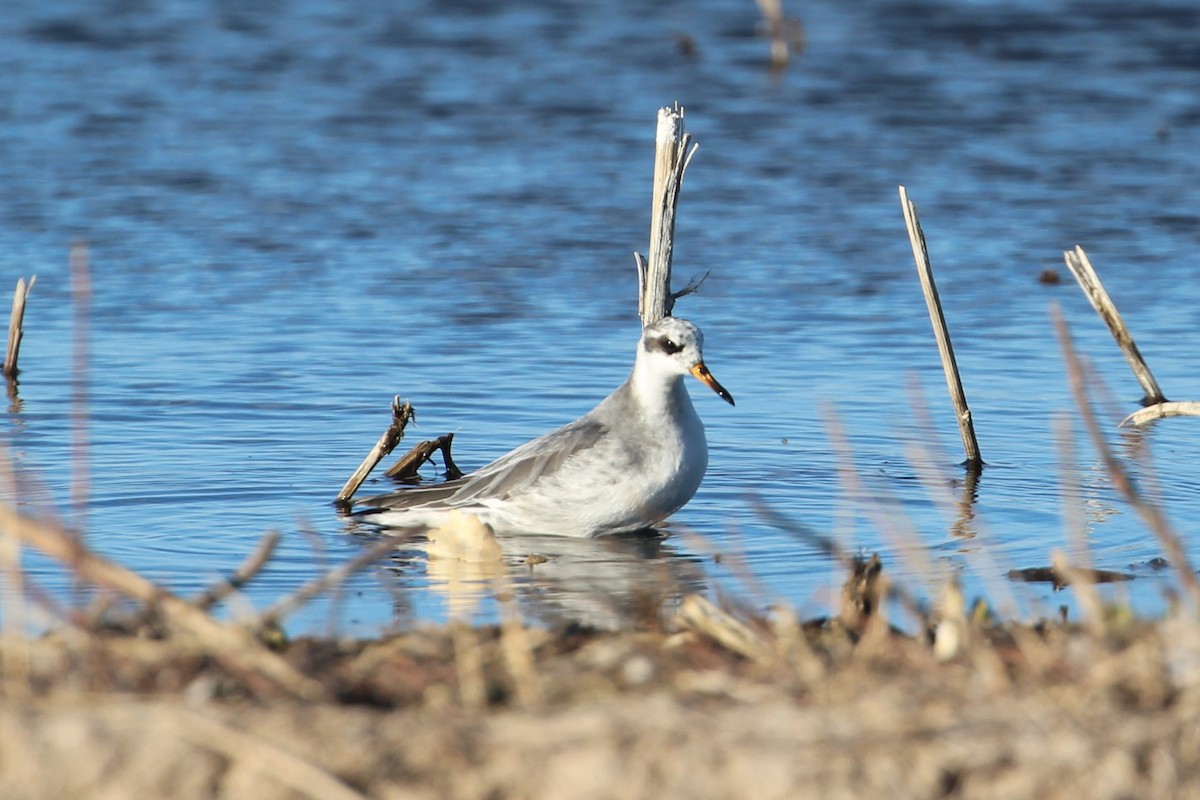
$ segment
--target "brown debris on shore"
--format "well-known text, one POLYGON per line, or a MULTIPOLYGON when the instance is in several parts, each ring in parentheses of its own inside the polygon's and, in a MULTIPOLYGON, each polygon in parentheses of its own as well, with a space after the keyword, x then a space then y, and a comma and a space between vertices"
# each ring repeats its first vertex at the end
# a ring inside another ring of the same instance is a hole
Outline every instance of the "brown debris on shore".
POLYGON ((904 636, 873 617, 857 632, 835 619, 798 622, 782 610, 768 619, 741 619, 763 649, 755 659, 726 648, 706 628, 612 633, 526 629, 538 702, 521 700, 500 627, 470 629, 485 688, 486 705, 474 712, 460 701, 455 633, 445 626, 367 642, 303 638, 275 646, 289 667, 322 687, 322 701, 263 696, 257 684, 183 637, 149 638, 134 633, 85 635, 65 629, 32 641, 6 641, 0 653, 5 679, 0 721, 0 797, 167 797, 450 797, 463 798, 907 796, 938 797, 1168 797, 1200 793, 1200 625, 1190 621, 1112 623, 1102 637, 1065 623, 1013 626, 964 621, 953 651, 932 647, 935 635, 904 636), (25 666, 20 681, 11 676, 15 657, 25 666))

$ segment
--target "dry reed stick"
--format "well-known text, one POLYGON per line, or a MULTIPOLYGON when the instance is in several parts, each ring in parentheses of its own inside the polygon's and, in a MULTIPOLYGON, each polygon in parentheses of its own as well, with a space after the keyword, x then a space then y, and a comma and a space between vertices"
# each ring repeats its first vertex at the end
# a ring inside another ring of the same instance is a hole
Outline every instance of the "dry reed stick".
POLYGON ((1064 356, 1070 387, 1082 419, 1095 449, 1105 465, 1115 487, 1133 507, 1158 539, 1168 559, 1179 575, 1181 583, 1193 602, 1195 608, 1200 609, 1200 582, 1191 566, 1181 542, 1160 508, 1147 500, 1135 485, 1120 460, 1116 458, 1104 438, 1088 396, 1084 369, 1081 359, 1074 348, 1066 322, 1059 307, 1055 304, 1052 308, 1052 316, 1064 356))
POLYGON ((964 449, 968 469, 977 471, 984 466, 973 424, 973 420, 967 401, 954 355, 951 341, 935 283, 928 254, 925 237, 920 225, 915 205, 908 197, 905 186, 900 186, 899 191, 902 208, 916 264, 944 371, 948 388, 955 411, 964 449))
POLYGON ((1165 398, 1114 303, 1104 287, 1082 247, 1077 245, 1074 250, 1064 252, 1065 263, 1076 279, 1092 306, 1107 325, 1144 392, 1141 404, 1147 406, 1165 402, 1165 398))
POLYGON ((14 379, 18 373, 18 362, 20 346, 23 336, 23 320, 27 297, 36 282, 37 276, 33 275, 27 285, 23 277, 18 279, 14 293, 10 318, 6 353, 2 368, 4 376, 10 380, 14 379))
POLYGON ((684 108, 677 103, 670 107, 661 108, 658 113, 649 255, 648 263, 638 252, 634 253, 639 279, 638 307, 643 328, 671 314, 675 300, 690 290, 673 295, 670 288, 676 213, 683 176, 698 146, 692 144, 692 136, 684 131, 684 108))
POLYGON ((397 395, 391 405, 392 419, 389 426, 340 491, 335 500, 337 504, 346 505, 362 483, 379 462, 391 452, 403 437, 405 427, 415 414, 410 402, 402 402, 397 395))
POLYGON ((158 611, 169 624, 191 635, 219 661, 235 672, 257 675, 288 694, 308 699, 318 699, 324 694, 320 684, 296 672, 287 662, 268 650, 244 628, 220 623, 178 596, 125 568, 90 552, 78 537, 51 523, 30 518, 0 502, 0 526, 14 533, 23 543, 34 547, 71 570, 76 578, 119 593, 158 611))

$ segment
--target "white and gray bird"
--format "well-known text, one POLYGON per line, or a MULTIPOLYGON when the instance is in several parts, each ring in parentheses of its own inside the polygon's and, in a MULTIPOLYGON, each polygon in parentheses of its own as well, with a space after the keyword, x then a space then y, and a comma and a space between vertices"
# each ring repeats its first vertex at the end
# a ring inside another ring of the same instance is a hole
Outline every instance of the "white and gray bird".
POLYGON ((704 427, 694 408, 682 378, 693 375, 733 406, 733 396, 711 375, 702 357, 703 335, 697 326, 683 319, 667 317, 643 329, 630 378, 581 418, 520 446, 474 473, 440 484, 408 488, 356 501, 366 507, 360 514, 365 521, 391 528, 437 527, 455 510, 475 514, 498 533, 531 533, 589 537, 651 528, 692 499, 708 467, 708 450, 704 427))

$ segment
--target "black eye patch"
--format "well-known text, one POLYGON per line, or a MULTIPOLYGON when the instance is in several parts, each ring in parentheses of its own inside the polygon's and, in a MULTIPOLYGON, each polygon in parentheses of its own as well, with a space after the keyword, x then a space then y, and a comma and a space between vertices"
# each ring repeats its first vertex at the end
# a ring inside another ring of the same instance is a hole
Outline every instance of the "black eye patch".
POLYGON ((673 340, 667 337, 660 337, 647 340, 647 348, 652 351, 660 351, 669 355, 673 355, 678 353, 683 350, 683 345, 677 343, 673 340))

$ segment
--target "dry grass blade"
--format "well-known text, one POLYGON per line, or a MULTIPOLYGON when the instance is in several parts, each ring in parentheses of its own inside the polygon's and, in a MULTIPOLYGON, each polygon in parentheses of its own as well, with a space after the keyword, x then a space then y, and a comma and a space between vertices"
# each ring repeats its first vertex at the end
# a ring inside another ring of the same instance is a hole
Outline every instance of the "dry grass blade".
POLYGON ((210 609, 219 602, 248 583, 267 564, 279 542, 280 537, 277 532, 271 531, 262 538, 253 552, 243 562, 229 579, 218 584, 192 600, 193 605, 204 610, 210 609))
POLYGON ((379 462, 391 452, 403 437, 405 428, 414 415, 414 411, 410 402, 402 402, 397 395, 393 400, 391 408, 392 418, 389 426, 337 495, 335 502, 342 505, 346 505, 362 483, 379 462))
POLYGON ((250 627, 260 629, 279 625, 285 617, 320 594, 343 583, 349 577, 394 552, 396 547, 405 539, 397 536, 387 536, 348 562, 328 571, 323 575, 303 585, 292 594, 276 603, 256 616, 250 623, 250 627))
POLYGON ((1067 325, 1057 305, 1052 308, 1053 320, 1064 355, 1070 386, 1082 419, 1095 449, 1103 461, 1115 487, 1134 508, 1159 541, 1195 607, 1200 609, 1200 583, 1191 566, 1181 542, 1159 507, 1147 501, 1134 483, 1121 462, 1113 453, 1104 438, 1088 397, 1083 364, 1074 349, 1067 325))
POLYGON ((1147 406, 1126 416, 1118 426, 1123 427, 1128 424, 1137 426, 1168 417, 1181 416, 1200 416, 1200 402, 1192 401, 1167 401, 1147 406))
POLYGON ((743 622, 719 608, 700 595, 692 593, 683 599, 678 614, 678 619, 681 624, 711 639, 731 651, 760 664, 770 663, 775 660, 775 652, 764 638, 743 622))
POLYGON ((1144 392, 1142 405, 1147 406, 1163 403, 1166 399, 1139 350, 1129 330, 1108 293, 1104 287, 1082 247, 1077 245, 1074 250, 1064 252, 1065 263, 1074 276, 1093 307, 1106 324, 1116 341, 1144 392))
POLYGON ((972 416, 966 398, 929 259, 924 233, 920 225, 915 205, 908 197, 905 186, 900 186, 899 191, 902 209, 917 269, 932 325, 961 436, 968 468, 977 470, 984 465, 974 428, 972 416))
POLYGON ((23 320, 27 297, 36 282, 37 276, 33 275, 27 284, 23 277, 18 280, 14 293, 10 318, 6 353, 3 365, 3 373, 6 378, 13 379, 18 375, 18 362, 20 346, 23 336, 23 320))
MULTIPOLYGON (((850 575, 861 569, 861 561, 848 553, 833 539, 816 531, 811 528, 772 509, 760 500, 752 497, 750 501, 756 512, 771 525, 798 538, 838 561, 850 575)), ((930 615, 923 602, 903 587, 890 582, 887 587, 887 596, 895 598, 909 614, 924 624, 928 623, 930 615)))
POLYGON ((236 672, 256 674, 290 694, 308 699, 318 698, 324 694, 319 684, 297 672, 281 658, 268 650, 246 630, 237 626, 221 624, 189 603, 136 573, 92 553, 74 536, 54 525, 26 517, 4 504, 0 504, 0 527, 12 532, 22 541, 65 565, 81 580, 119 593, 158 611, 170 625, 191 635, 217 659, 236 672))

